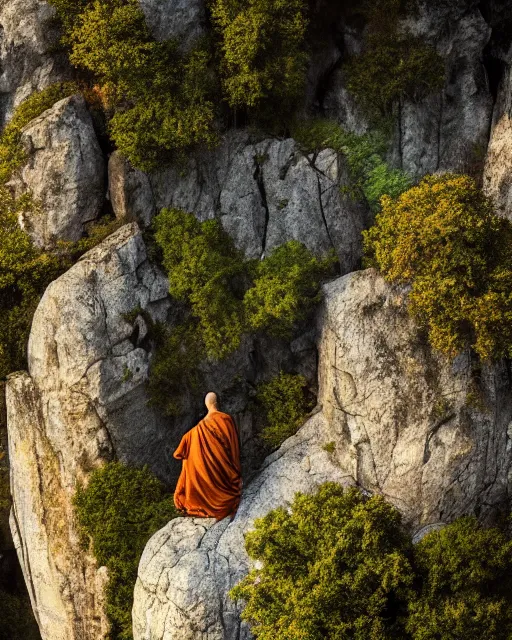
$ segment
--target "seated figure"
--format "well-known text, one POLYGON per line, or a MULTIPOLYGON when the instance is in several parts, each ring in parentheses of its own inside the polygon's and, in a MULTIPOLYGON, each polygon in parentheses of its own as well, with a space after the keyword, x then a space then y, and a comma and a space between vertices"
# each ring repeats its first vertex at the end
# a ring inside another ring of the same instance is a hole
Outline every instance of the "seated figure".
POLYGON ((235 513, 239 504, 242 485, 240 461, 240 450, 238 430, 231 416, 219 410, 217 395, 210 391, 204 400, 209 413, 197 425, 184 435, 174 454, 175 458, 183 461, 181 473, 175 490, 174 501, 176 508, 184 515, 196 517, 213 517, 220 520, 235 513))

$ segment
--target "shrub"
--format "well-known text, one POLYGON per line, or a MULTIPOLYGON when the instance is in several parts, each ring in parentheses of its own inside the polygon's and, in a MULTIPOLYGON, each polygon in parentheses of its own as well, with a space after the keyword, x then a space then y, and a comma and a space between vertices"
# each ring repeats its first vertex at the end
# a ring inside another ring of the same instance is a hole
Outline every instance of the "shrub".
POLYGON ((377 212, 380 208, 380 199, 383 194, 395 198, 412 186, 412 179, 403 170, 390 168, 384 160, 384 156, 388 146, 382 132, 377 130, 364 134, 357 134, 345 131, 337 122, 324 119, 297 122, 292 133, 306 153, 317 152, 326 148, 331 148, 345 155, 351 179, 351 185, 343 190, 355 199, 365 198, 373 212, 377 212))
POLYGON ((334 483, 325 483, 314 496, 296 494, 290 509, 279 507, 255 522, 255 530, 246 534, 246 547, 250 557, 263 563, 261 568, 253 569, 245 579, 230 592, 232 597, 247 602, 241 617, 251 623, 251 630, 259 640, 286 640, 352 638, 358 640, 404 638, 403 625, 414 577, 411 561, 411 543, 402 531, 400 514, 380 496, 367 498, 356 488, 346 490, 334 483))
POLYGON ((0 640, 39 640, 41 638, 37 624, 33 614, 30 601, 27 595, 21 595, 0 589, 0 600, 2 607, 0 618, 0 640))
POLYGON ((334 483, 324 483, 314 495, 297 494, 290 508, 279 507, 256 521, 254 530, 246 534, 246 548, 250 557, 258 562, 255 569, 230 592, 231 598, 245 600, 242 617, 251 624, 251 630, 259 640, 349 639, 468 640, 507 640, 512 632, 512 541, 498 529, 482 529, 474 518, 461 518, 440 530, 430 532, 413 548, 409 535, 402 527, 400 514, 380 496, 366 497, 356 487, 346 490, 334 483))
POLYGON ((24 196, 16 201, 6 187, 0 187, 0 321, 2 329, 0 335, 0 378, 4 379, 11 371, 23 368, 25 364, 26 348, 32 317, 41 295, 48 284, 60 274, 66 263, 60 257, 37 250, 32 244, 28 235, 19 227, 18 216, 34 206, 30 197, 24 196))
POLYGON ((0 137, 0 183, 5 183, 10 179, 14 171, 22 165, 25 159, 25 155, 20 143, 22 129, 31 121, 53 106, 56 102, 77 92, 78 88, 76 84, 72 82, 54 84, 43 90, 33 93, 16 108, 11 119, 4 129, 0 137))
POLYGON ((494 214, 491 202, 477 187, 473 179, 463 175, 446 174, 439 176, 427 176, 417 185, 394 200, 385 195, 382 199, 382 211, 377 215, 375 227, 363 233, 367 265, 379 267, 387 281, 412 284, 409 299, 409 309, 422 325, 428 329, 430 341, 435 348, 451 357, 470 344, 483 359, 497 358, 512 354, 512 272, 511 268, 512 246, 512 224, 494 214))
POLYGON ((212 21, 220 40, 220 68, 225 96, 231 107, 261 109, 265 103, 284 113, 292 110, 303 89, 308 56, 303 52, 307 23, 307 2, 301 0, 210 0, 212 21))
POLYGON ((304 421, 307 414, 313 407, 313 403, 308 395, 306 379, 300 375, 287 374, 281 371, 279 375, 268 382, 259 386, 256 398, 263 408, 264 420, 266 425, 262 432, 262 439, 273 447, 279 447, 286 439, 294 434, 304 421))
POLYGON ((266 332, 274 336, 289 337, 300 322, 308 318, 321 297, 320 286, 321 281, 333 273, 333 268, 337 259, 333 253, 322 259, 316 257, 300 242, 292 240, 274 249, 269 256, 254 266, 254 286, 249 289, 244 298, 244 307, 248 326, 253 330, 266 332))
POLYGON ((210 358, 221 358, 236 349, 239 345, 243 327, 241 295, 237 295, 233 280, 244 275, 245 266, 242 254, 235 248, 232 239, 223 229, 218 220, 210 220, 200 223, 194 216, 175 209, 164 209, 155 219, 155 238, 163 251, 163 263, 169 278, 169 291, 175 299, 189 302, 193 316, 197 318, 206 354, 210 358))
POLYGON ((379 0, 375 2, 364 2, 361 9, 367 20, 362 53, 349 59, 345 64, 347 76, 347 87, 354 95, 369 116, 381 123, 390 112, 392 105, 395 101, 406 98, 417 100, 440 89, 444 83, 445 72, 443 59, 438 55, 433 47, 400 27, 400 20, 415 8, 415 2, 399 0, 379 0))
POLYGON ((474 518, 462 518, 438 531, 428 534, 415 548, 415 566, 420 578, 421 586, 417 597, 410 603, 407 630, 413 640, 447 640, 451 639, 478 640, 485 638, 495 640, 506 640, 512 636, 512 542, 498 529, 481 529, 474 518))
POLYGON ((90 545, 99 565, 108 567, 109 579, 106 589, 106 611, 111 623, 110 638, 114 640, 132 640, 131 610, 138 565, 142 552, 149 538, 177 514, 172 503, 172 498, 163 485, 146 467, 140 469, 128 467, 118 462, 112 462, 92 472, 87 487, 78 486, 74 499, 74 505, 85 548, 90 545))
POLYGON ((157 42, 151 36, 138 0, 93 0, 73 22, 67 37, 72 46, 70 57, 72 63, 91 72, 99 83, 108 109, 111 113, 110 132, 113 140, 121 152, 136 166, 144 170, 154 169, 159 162, 200 142, 214 144, 217 139, 214 130, 214 107, 215 81, 209 69, 210 57, 206 44, 199 44, 196 49, 186 54, 179 51, 177 43, 173 41, 157 42))

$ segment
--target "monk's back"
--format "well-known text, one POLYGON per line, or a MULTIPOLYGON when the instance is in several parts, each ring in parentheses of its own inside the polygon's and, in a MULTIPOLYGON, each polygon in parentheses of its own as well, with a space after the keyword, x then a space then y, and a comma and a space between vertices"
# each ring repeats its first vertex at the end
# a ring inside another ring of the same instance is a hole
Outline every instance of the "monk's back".
POLYGON ((240 500, 241 482, 240 457, 238 431, 231 415, 217 410, 212 411, 183 437, 178 449, 174 453, 174 457, 183 461, 182 471, 176 489, 174 499, 177 508, 185 514, 191 516, 223 518, 233 513, 236 509, 240 500))

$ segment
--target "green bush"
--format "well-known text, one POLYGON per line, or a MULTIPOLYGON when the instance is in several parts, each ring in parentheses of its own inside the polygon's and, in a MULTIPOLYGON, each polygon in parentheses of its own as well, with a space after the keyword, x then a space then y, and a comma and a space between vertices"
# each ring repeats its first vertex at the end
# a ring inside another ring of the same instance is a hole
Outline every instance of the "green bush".
POLYGON ((365 198, 373 212, 377 212, 380 208, 380 198, 385 195, 395 198, 412 186, 412 179, 403 170, 390 168, 384 160, 388 145, 384 135, 381 131, 377 130, 364 134, 357 134, 345 131, 337 122, 324 119, 315 119, 295 123, 292 131, 293 135, 306 153, 317 152, 326 148, 331 148, 343 154, 346 159, 350 175, 351 185, 343 190, 355 199, 365 198))
POLYGON ((22 165, 25 159, 25 154, 20 144, 21 132, 26 125, 60 100, 77 92, 78 88, 76 84, 72 82, 54 84, 43 90, 33 93, 16 108, 10 121, 4 128, 0 137, 0 183, 4 184, 10 179, 14 171, 22 165))
POLYGON ((305 378, 300 375, 287 374, 281 371, 278 376, 266 383, 259 385, 256 398, 262 407, 265 426, 261 435, 263 440, 273 447, 278 447, 289 437, 295 434, 298 429, 303 423, 307 415, 313 408, 313 403, 307 391, 307 383, 305 378))
POLYGON ((371 116, 379 120, 389 114, 393 103, 400 99, 407 98, 418 100, 433 92, 440 90, 444 83, 445 72, 443 59, 436 53, 435 49, 420 38, 398 28, 400 21, 410 7, 410 3, 405 3, 400 0, 380 0, 363 4, 363 12, 366 13, 367 21, 362 53, 351 58, 345 65, 347 76, 347 87, 371 116))
POLYGON ((409 604, 409 615, 406 628, 413 640, 483 640, 508 640, 512 633, 512 542, 498 529, 481 529, 474 518, 462 518, 437 532, 427 535, 415 548, 415 567, 420 579, 420 588, 417 597, 409 604))
POLYGON ((431 531, 413 548, 408 532, 402 527, 400 513, 380 496, 365 497, 357 488, 345 489, 334 483, 324 483, 314 495, 297 494, 290 508, 279 507, 256 521, 254 530, 246 534, 246 550, 258 567, 229 592, 232 598, 244 601, 243 619, 250 623, 252 631, 258 640, 369 640, 507 640, 512 634, 512 541, 499 529, 482 529, 474 518, 462 518, 438 531, 431 531))
POLYGON ((274 249, 269 256, 256 264, 253 270, 254 284, 246 293, 244 299, 244 309, 248 326, 253 330, 262 331, 275 336, 289 338, 298 324, 308 318, 321 297, 320 284, 322 280, 333 274, 333 268, 338 259, 333 253, 322 259, 316 257, 300 242, 292 240, 274 249))
POLYGON ((245 266, 243 256, 234 246, 233 239, 223 230, 219 220, 210 220, 200 223, 194 216, 175 209, 163 209, 155 219, 155 239, 162 249, 163 255, 163 264, 169 278, 169 290, 171 295, 178 300, 187 301, 190 305, 192 314, 198 321, 206 356, 215 359, 221 358, 235 350, 239 345, 243 329, 242 307, 241 296, 234 286, 234 280, 244 276, 245 266))
POLYGON ((402 530, 400 514, 380 496, 365 498, 359 490, 354 488, 346 490, 334 483, 326 483, 312 496, 297 494, 290 509, 279 507, 255 522, 255 530, 246 534, 246 547, 250 557, 263 563, 261 568, 253 569, 245 579, 230 592, 232 598, 245 600, 242 618, 250 623, 252 632, 260 640, 350 639, 359 640, 404 638, 403 625, 412 591, 414 573, 411 565, 412 545, 402 530))
POLYGON ((28 195, 15 200, 6 187, 0 187, 0 375, 0 379, 4 379, 8 373, 25 367, 26 348, 32 317, 42 293, 49 283, 61 273, 66 262, 60 257, 37 250, 32 244, 28 235, 19 227, 18 216, 34 208, 34 204, 28 195))
POLYGON ((73 500, 85 548, 90 547, 99 565, 108 567, 109 581, 106 588, 106 611, 111 624, 110 639, 115 640, 132 640, 131 612, 133 601, 133 593, 140 557, 149 538, 177 514, 173 506, 172 497, 162 484, 146 467, 139 469, 126 466, 118 462, 112 462, 93 472, 86 487, 79 486, 73 500))
POLYGON ((199 143, 214 144, 217 139, 214 127, 216 83, 210 68, 210 56, 207 43, 199 43, 196 49, 186 54, 180 52, 175 41, 157 42, 152 38, 143 13, 137 0, 95 0, 85 6, 80 15, 71 14, 67 38, 71 46, 70 61, 75 65, 90 72, 99 84, 105 107, 111 117, 109 125, 111 137, 119 150, 136 166, 145 170, 156 168, 162 161, 199 143))
POLYGON ((427 176, 417 185, 394 200, 385 195, 382 199, 382 211, 377 215, 375 227, 363 232, 367 266, 376 266, 390 282, 410 283, 409 308, 414 317, 428 329, 431 344, 437 349, 452 357, 469 345, 484 359, 498 358, 512 355, 512 226, 509 221, 495 215, 491 201, 478 189, 473 179, 463 175, 445 174, 438 176, 427 176))
POLYGON ((303 91, 308 57, 304 51, 304 47, 307 24, 307 2, 303 0, 211 0, 209 4, 213 24, 220 41, 220 68, 225 96, 231 107, 255 109, 262 109, 263 105, 271 105, 273 110, 285 113, 293 110, 303 91))

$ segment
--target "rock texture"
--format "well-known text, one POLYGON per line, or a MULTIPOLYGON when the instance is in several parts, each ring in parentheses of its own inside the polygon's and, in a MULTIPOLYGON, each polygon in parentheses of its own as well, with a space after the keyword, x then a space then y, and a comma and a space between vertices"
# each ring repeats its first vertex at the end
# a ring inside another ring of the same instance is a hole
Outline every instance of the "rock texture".
POLYGON ((82 236, 85 224, 92 221, 99 215, 104 199, 104 161, 83 96, 75 95, 60 101, 26 126, 23 130, 21 140, 27 159, 22 168, 15 173, 12 183, 18 195, 29 192, 39 206, 35 212, 25 216, 21 223, 38 247, 50 247, 58 240, 77 240, 82 236))
POLYGON ((66 59, 64 52, 56 53, 56 48, 60 35, 57 25, 55 9, 43 0, 0 0, 0 124, 10 117, 13 108, 34 91, 43 89, 55 82, 67 79, 71 76, 71 71, 66 59))
POLYGON ((228 598, 227 591, 247 573, 249 561, 244 548, 243 535, 252 525, 254 519, 262 516, 276 505, 290 503, 297 491, 309 492, 328 479, 348 485, 351 481, 322 446, 329 441, 330 435, 328 427, 322 415, 316 413, 299 432, 267 459, 260 474, 246 489, 235 519, 231 523, 228 518, 218 523, 211 519, 176 518, 154 535, 148 543, 141 559, 134 597, 133 618, 134 640, 244 640, 252 637, 245 625, 240 625, 239 610, 235 603, 228 598))
POLYGON ((369 214, 363 207, 341 194, 340 187, 348 184, 347 170, 342 158, 329 148, 316 155, 304 156, 293 139, 279 140, 270 139, 252 144, 246 132, 236 131, 224 136, 220 146, 215 151, 198 154, 192 158, 185 172, 172 168, 162 170, 151 177, 157 210, 167 205, 193 212, 202 220, 219 217, 224 227, 249 257, 260 257, 278 245, 292 239, 299 240, 316 253, 323 253, 334 247, 340 259, 342 270, 347 272, 353 269, 361 257, 361 230, 369 223, 369 214))
POLYGON ((325 302, 321 320, 319 380, 319 398, 325 417, 331 426, 339 462, 364 488, 382 494, 399 508, 416 527, 436 522, 447 522, 465 513, 474 513, 483 520, 491 518, 499 509, 507 506, 509 485, 508 475, 512 462, 512 446, 510 428, 512 409, 510 373, 506 363, 474 369, 468 353, 464 353, 451 362, 435 353, 405 311, 405 291, 392 289, 374 270, 366 270, 338 279, 325 287, 325 302))
POLYGON ((141 7, 152 35, 156 39, 160 41, 175 39, 178 43, 180 49, 185 51, 191 49, 198 38, 205 34, 206 20, 205 4, 203 0, 139 0, 141 7))
POLYGON ((165 316, 169 305, 166 279, 147 260, 140 232, 134 223, 121 228, 90 252, 47 289, 35 314, 29 344, 29 373, 14 374, 7 383, 7 404, 13 504, 11 528, 43 640, 96 640, 104 636, 105 622, 102 603, 105 575, 79 547, 71 500, 77 481, 84 480, 93 469, 115 456, 126 463, 147 464, 164 480, 171 476, 168 427, 146 406, 143 383, 147 375, 150 354, 144 349, 144 322, 141 316, 132 323, 122 319, 124 314, 140 306, 156 320, 165 316))
POLYGON ((137 221, 141 226, 145 227, 149 225, 155 213, 155 205, 152 191, 148 176, 143 172, 132 167, 119 151, 114 151, 111 155, 108 163, 109 195, 113 210, 116 218, 137 221))
POLYGON ((255 518, 263 516, 275 506, 288 504, 296 491, 309 492, 326 480, 350 484, 356 482, 370 492, 382 493, 403 512, 418 541, 426 532, 462 514, 473 513, 485 521, 490 519, 502 508, 507 507, 512 456, 512 403, 510 375, 505 363, 473 373, 466 353, 451 363, 432 351, 405 310, 406 291, 391 288, 373 269, 344 276, 325 286, 325 304, 320 314, 319 365, 321 410, 267 459, 259 475, 245 488, 239 511, 232 522, 195 519, 176 519, 149 540, 140 562, 133 609, 134 640, 247 640, 252 637, 227 593, 248 572, 249 564, 242 535, 251 528, 255 518), (334 441, 334 451, 328 454, 322 446, 334 441))
POLYGON ((494 109, 492 130, 485 163, 483 187, 485 192, 493 198, 497 211, 502 215, 512 220, 512 72, 511 68, 512 60, 512 47, 507 57, 508 67, 501 80, 496 104, 494 109))

